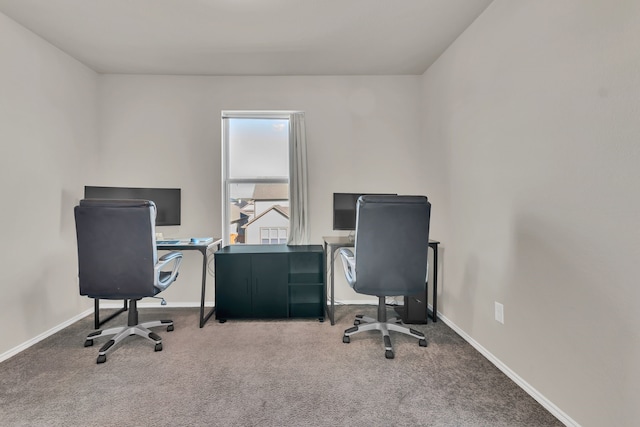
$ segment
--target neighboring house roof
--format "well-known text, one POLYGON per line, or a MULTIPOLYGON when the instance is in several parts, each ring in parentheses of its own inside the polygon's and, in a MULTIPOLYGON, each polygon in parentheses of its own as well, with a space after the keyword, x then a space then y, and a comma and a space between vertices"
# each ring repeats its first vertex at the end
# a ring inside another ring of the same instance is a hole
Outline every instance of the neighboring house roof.
POLYGON ((249 216, 251 216, 253 215, 255 211, 255 207, 252 201, 251 203, 247 203, 245 206, 240 209, 240 213, 241 212, 249 216))
POLYGON ((231 203, 229 213, 230 223, 238 222, 241 218, 241 214, 240 216, 241 211, 239 207, 235 204, 231 203))
POLYGON ((241 210, 246 206, 250 203, 249 202, 245 200, 239 199, 237 200, 236 200, 234 204, 240 208, 241 210))
POLYGON ((253 196, 252 198, 255 200, 288 200, 289 196, 288 184, 282 184, 278 183, 272 184, 259 183, 255 184, 253 196))
POLYGON ((260 214, 244 225, 243 224, 242 228, 246 228, 266 214, 271 211, 274 210, 286 218, 289 219, 289 207, 277 205, 275 205, 260 214))
POLYGON ((287 206, 275 205, 274 208, 284 216, 287 218, 289 218, 289 206, 287 206))

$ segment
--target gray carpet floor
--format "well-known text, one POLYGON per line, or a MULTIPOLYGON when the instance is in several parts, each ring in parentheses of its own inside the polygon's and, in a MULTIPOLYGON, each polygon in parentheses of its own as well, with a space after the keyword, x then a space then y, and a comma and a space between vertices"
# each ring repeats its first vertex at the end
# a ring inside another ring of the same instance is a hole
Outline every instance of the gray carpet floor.
MULTIPOLYGON (((560 422, 441 321, 413 327, 427 334, 428 348, 419 347, 415 339, 391 332, 396 359, 386 360, 379 332, 369 332, 353 336, 349 345, 342 342, 343 331, 352 325, 355 314, 359 313, 375 317, 375 306, 338 306, 335 326, 312 319, 261 321, 229 321, 221 325, 212 317, 203 329, 198 328, 198 308, 149 308, 140 310, 140 321, 170 318, 175 321, 175 331, 155 330, 163 339, 163 352, 154 352, 152 343, 138 337, 130 337, 109 354, 106 364, 96 364, 97 352, 105 338, 92 347, 83 348, 84 336, 92 330, 93 316, 83 319, 0 364, 0 425, 7 426, 397 426, 562 426, 560 422)), ((109 322, 108 327, 126 323, 126 313, 109 322)))

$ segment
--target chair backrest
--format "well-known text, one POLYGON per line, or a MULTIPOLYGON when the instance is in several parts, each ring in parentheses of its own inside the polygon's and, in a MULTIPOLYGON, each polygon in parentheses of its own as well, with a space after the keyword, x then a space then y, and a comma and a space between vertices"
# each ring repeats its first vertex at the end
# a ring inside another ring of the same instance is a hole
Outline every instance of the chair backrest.
POLYGON ((356 292, 375 296, 414 295, 424 291, 426 285, 428 241, 429 237, 430 210, 431 206, 425 196, 379 196, 369 195, 360 197, 357 204, 355 251, 356 282, 353 287, 356 292))
POLYGON ((118 200, 84 199, 74 209, 76 225, 80 294, 94 298, 109 299, 136 299, 154 295, 158 292, 154 287, 154 269, 157 259, 157 252, 155 238, 155 225, 156 207, 152 201, 142 200, 118 200))

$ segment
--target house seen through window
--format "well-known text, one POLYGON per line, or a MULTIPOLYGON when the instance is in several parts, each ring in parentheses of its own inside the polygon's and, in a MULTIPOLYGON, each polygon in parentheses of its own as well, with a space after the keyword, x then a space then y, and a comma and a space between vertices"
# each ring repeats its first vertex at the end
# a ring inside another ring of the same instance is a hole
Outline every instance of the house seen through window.
POLYGON ((222 122, 223 126, 223 210, 223 244, 283 244, 287 242, 289 226, 289 123, 288 116, 267 112, 223 112, 222 122))

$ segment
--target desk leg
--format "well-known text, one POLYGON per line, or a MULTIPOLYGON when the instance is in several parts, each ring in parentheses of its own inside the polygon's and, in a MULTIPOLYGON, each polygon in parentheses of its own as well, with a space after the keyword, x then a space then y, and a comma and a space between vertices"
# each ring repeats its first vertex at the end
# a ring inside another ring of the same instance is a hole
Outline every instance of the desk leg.
POLYGON ((206 289, 207 269, 207 249, 209 248, 205 248, 201 251, 203 256, 202 277, 201 299, 200 312, 200 320, 199 327, 202 328, 208 319, 212 316, 215 311, 215 304, 205 316, 204 310, 206 289))
POLYGON ((433 322, 437 322, 437 298, 438 276, 438 244, 433 245, 434 259, 433 282, 433 297, 432 314, 432 318, 433 322))
POLYGON ((331 253, 331 258, 330 262, 331 268, 331 325, 335 325, 335 310, 334 277, 334 266, 335 252, 336 248, 332 246, 331 247, 330 251, 331 253))
POLYGON ((99 299, 95 297, 94 302, 94 325, 95 329, 99 329, 101 325, 107 322, 128 309, 127 301, 125 298, 123 308, 112 314, 102 321, 100 321, 99 316, 99 299))
POLYGON ((324 306, 324 310, 326 317, 330 318, 330 314, 328 306, 328 286, 327 275, 328 277, 327 270, 328 266, 327 259, 327 244, 325 241, 324 245, 323 260, 323 272, 324 282, 325 286, 323 288, 324 306))
POLYGON ((333 254, 335 250, 333 245, 328 245, 325 241, 324 245, 325 253, 325 260, 326 262, 326 257, 330 257, 329 263, 330 267, 329 277, 330 293, 330 302, 326 304, 326 287, 325 290, 325 304, 327 313, 330 320, 331 325, 335 325, 335 316, 334 293, 334 261, 333 254), (330 309, 329 307, 327 304, 330 304, 330 309))

